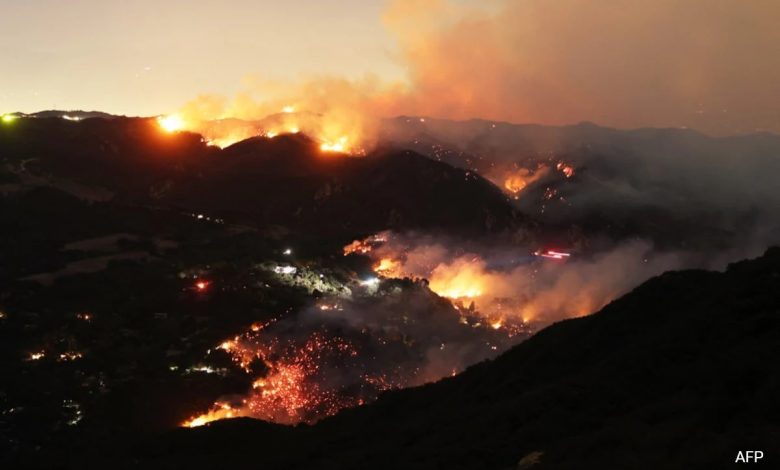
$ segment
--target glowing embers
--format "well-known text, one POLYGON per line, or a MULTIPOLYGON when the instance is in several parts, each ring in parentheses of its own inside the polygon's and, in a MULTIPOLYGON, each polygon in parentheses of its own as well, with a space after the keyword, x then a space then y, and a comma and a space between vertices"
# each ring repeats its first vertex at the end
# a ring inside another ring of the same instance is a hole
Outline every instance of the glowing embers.
POLYGON ((265 334, 265 325, 259 328, 251 328, 249 332, 222 343, 218 348, 228 353, 236 364, 246 372, 255 376, 250 394, 235 403, 219 401, 207 412, 186 421, 183 425, 190 427, 199 426, 215 420, 243 416, 248 416, 283 424, 292 424, 302 422, 312 422, 335 413, 342 408, 359 405, 364 401, 361 393, 355 393, 355 387, 371 386, 370 375, 361 376, 357 383, 342 389, 337 385, 340 367, 356 369, 353 363, 358 354, 357 349, 348 341, 337 335, 331 335, 323 331, 315 331, 303 339, 279 335, 265 334))
POLYGON ((39 351, 33 352, 27 356, 27 360, 30 361, 37 361, 41 360, 46 356, 46 352, 43 350, 39 351))
POLYGON ((68 362, 77 360, 83 358, 83 353, 79 351, 66 351, 58 355, 58 362, 68 362))
POLYGON ((570 178, 575 175, 575 171, 574 167, 564 162, 560 162, 556 164, 556 169, 562 173, 566 178, 570 178))
POLYGON ((165 132, 172 133, 184 130, 185 128, 185 123, 182 117, 176 114, 161 116, 157 118, 157 123, 165 132))

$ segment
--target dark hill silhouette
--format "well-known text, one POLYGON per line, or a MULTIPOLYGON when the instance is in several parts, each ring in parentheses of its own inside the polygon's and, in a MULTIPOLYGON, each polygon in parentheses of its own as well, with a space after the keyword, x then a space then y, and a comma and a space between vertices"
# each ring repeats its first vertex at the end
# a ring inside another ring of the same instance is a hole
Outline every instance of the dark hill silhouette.
POLYGON ((433 161, 415 153, 391 150, 374 153, 364 158, 353 158, 321 152, 315 142, 302 135, 283 135, 273 139, 253 138, 222 150, 207 145, 199 135, 187 133, 167 134, 161 131, 153 120, 132 118, 94 119, 72 122, 57 118, 28 118, 0 128, 0 154, 19 171, 31 171, 53 180, 66 180, 113 191, 117 199, 135 203, 170 206, 259 226, 281 225, 296 229, 315 229, 324 234, 351 234, 390 229, 434 228, 478 233, 503 231, 519 223, 514 211, 503 194, 490 183, 473 173, 433 161))
POLYGON ((272 139, 256 138, 239 143, 224 150, 218 159, 209 160, 196 177, 188 176, 175 180, 163 200, 212 213, 226 214, 233 219, 246 219, 251 222, 271 221, 288 226, 306 228, 316 227, 319 233, 363 232, 387 228, 428 228, 464 230, 478 232, 499 231, 512 226, 515 216, 504 195, 490 183, 475 175, 406 151, 383 151, 360 159, 321 153, 316 144, 304 136, 290 135, 272 139))
POLYGON ((155 437, 139 448, 136 463, 144 468, 252 468, 457 469, 562 469, 607 468, 655 469, 730 468, 739 450, 764 450, 766 465, 778 467, 777 444, 780 440, 780 370, 776 365, 780 345, 780 249, 774 248, 758 259, 736 263, 723 273, 696 271, 670 272, 651 280, 594 315, 555 324, 491 362, 482 363, 453 378, 418 388, 387 393, 378 402, 342 413, 312 426, 286 428, 246 419, 217 422, 209 426, 155 437))

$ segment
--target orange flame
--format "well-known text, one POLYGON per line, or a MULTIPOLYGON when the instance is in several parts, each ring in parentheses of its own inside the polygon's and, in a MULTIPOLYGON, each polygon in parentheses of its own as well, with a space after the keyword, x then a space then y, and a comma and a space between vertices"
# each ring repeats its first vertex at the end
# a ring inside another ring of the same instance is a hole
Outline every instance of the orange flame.
POLYGON ((399 275, 400 262, 391 258, 383 258, 373 266, 373 270, 378 274, 388 277, 394 277, 399 275))

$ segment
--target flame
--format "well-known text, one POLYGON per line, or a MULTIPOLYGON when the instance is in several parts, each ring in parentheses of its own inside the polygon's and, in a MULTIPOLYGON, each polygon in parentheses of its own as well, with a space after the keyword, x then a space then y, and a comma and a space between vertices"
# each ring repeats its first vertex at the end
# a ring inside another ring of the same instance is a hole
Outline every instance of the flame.
MULTIPOLYGON (((181 118, 181 126, 187 130, 202 135, 206 143, 223 148, 245 139, 258 136, 274 137, 286 133, 294 134, 303 133, 319 144, 321 152, 359 157, 366 153, 365 148, 372 145, 378 133, 379 121, 377 117, 367 112, 365 98, 362 94, 353 95, 357 90, 348 84, 337 82, 327 84, 323 89, 320 82, 315 89, 293 87, 289 91, 277 90, 273 94, 262 93, 272 97, 266 101, 255 102, 248 94, 231 101, 224 98, 212 96, 202 96, 186 104, 173 115, 181 118)), ((283 88, 289 88, 288 84, 277 84, 283 88)))
POLYGON ((342 136, 337 140, 333 142, 327 141, 322 142, 320 149, 325 152, 343 153, 347 153, 348 148, 347 144, 349 139, 345 136, 342 136))
POLYGON ((503 178, 503 187, 508 193, 517 199, 520 193, 529 185, 537 181, 549 172, 550 168, 547 166, 542 164, 537 167, 535 171, 527 168, 520 168, 507 174, 503 178))
POLYGON ((161 116, 156 119, 161 128, 167 132, 172 133, 180 131, 185 129, 185 123, 183 119, 180 115, 176 114, 170 114, 172 115, 161 116))
POLYGON ((459 259, 450 264, 441 264, 434 269, 431 275, 429 286, 431 290, 441 296, 453 299, 472 299, 483 295, 492 281, 490 274, 486 272, 484 262, 476 257, 469 260, 459 259))
POLYGON ((528 177, 530 173, 525 169, 521 170, 523 171, 519 171, 515 174, 509 175, 506 179, 504 183, 505 189, 512 193, 518 193, 522 191, 528 184, 528 177))
POLYGON ((182 427, 190 427, 190 428, 202 426, 209 423, 217 420, 238 417, 237 411, 232 408, 232 406, 226 403, 216 402, 214 408, 206 413, 200 415, 192 418, 182 423, 182 427))
POLYGON ((388 232, 383 232, 369 237, 363 240, 355 240, 343 248, 344 257, 352 254, 369 254, 374 248, 382 245, 388 241, 389 237, 388 232))
POLYGON ((373 270, 378 274, 389 277, 393 277, 397 276, 399 272, 400 264, 398 261, 391 258, 383 258, 373 266, 373 270))

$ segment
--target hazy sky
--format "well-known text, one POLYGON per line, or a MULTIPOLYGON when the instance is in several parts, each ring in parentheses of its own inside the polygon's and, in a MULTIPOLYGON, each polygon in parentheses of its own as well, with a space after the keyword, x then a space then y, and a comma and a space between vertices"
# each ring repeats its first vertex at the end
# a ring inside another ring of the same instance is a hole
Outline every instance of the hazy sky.
POLYGON ((368 72, 396 78, 402 73, 390 58, 394 42, 380 24, 384 0, 110 0, 0 0, 0 112, 87 108, 127 114, 152 114, 171 110, 202 92, 230 94, 238 90, 247 74, 284 79, 309 74, 342 74, 353 78, 368 72))
POLYGON ((377 117, 410 114, 459 119, 477 118, 562 125, 586 120, 613 127, 689 127, 720 135, 767 130, 780 133, 780 0, 149 0, 0 0, 0 110, 95 109, 116 113, 147 115, 174 111, 200 95, 219 96, 234 100, 240 107, 266 111, 271 82, 294 84, 302 93, 278 97, 313 112, 377 117))

